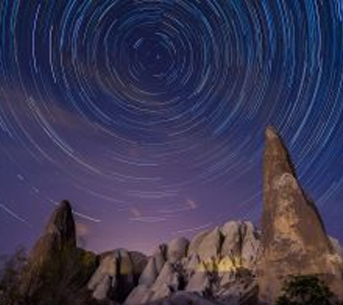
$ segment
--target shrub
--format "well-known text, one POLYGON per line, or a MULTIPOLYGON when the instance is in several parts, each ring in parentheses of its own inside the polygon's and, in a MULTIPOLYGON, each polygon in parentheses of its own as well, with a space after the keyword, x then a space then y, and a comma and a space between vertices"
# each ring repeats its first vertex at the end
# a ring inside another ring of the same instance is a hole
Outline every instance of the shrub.
POLYGON ((335 304, 334 301, 333 294, 327 286, 320 280, 316 276, 310 275, 299 275, 295 276, 291 276, 286 280, 282 289, 282 293, 275 304, 280 305, 331 305, 335 304))

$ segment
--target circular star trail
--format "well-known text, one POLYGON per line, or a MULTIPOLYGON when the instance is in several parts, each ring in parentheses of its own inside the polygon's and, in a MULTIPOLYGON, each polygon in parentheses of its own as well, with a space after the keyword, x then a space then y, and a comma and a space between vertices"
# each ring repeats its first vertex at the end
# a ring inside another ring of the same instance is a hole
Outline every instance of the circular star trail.
MULTIPOLYGON (((74 201, 77 220, 91 226, 90 246, 99 249, 109 245, 150 247, 154 240, 167 239, 179 232, 191 232, 236 217, 250 217, 256 221, 261 204, 261 166, 264 127, 269 124, 275 125, 290 148, 302 183, 324 212, 329 223, 341 215, 343 155, 343 47, 342 6, 339 1, 205 1, 189 0, 34 1, 4 0, 0 3, 0 115, 1 167, 6 176, 0 187, 0 219, 6 219, 4 229, 16 226, 18 231, 42 227, 42 215, 48 215, 54 203, 65 197, 74 201), (114 234, 101 243, 97 237, 117 231, 125 232, 120 236, 114 234), (140 234, 131 229, 140 228, 140 234)), ((339 231, 339 223, 331 228, 339 231)))

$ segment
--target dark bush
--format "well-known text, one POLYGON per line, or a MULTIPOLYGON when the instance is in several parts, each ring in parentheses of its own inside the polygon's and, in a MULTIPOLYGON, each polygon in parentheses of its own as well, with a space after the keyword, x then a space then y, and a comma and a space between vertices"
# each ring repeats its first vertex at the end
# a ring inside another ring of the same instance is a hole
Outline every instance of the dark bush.
POLYGON ((316 276, 310 275, 300 275, 296 276, 291 276, 286 280, 282 289, 282 293, 275 304, 280 305, 331 305, 335 304, 333 294, 327 286, 320 280, 316 276))

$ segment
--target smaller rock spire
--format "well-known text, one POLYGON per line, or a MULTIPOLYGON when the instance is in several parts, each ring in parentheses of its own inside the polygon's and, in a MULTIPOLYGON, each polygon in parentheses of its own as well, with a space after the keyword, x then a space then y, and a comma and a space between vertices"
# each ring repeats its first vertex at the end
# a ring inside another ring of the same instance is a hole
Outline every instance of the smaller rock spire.
POLYGON ((48 291, 52 286, 66 284, 61 282, 62 277, 66 274, 69 269, 75 268, 77 256, 76 237, 75 224, 70 203, 64 199, 56 208, 47 224, 43 234, 36 243, 29 255, 28 264, 24 274, 20 289, 22 294, 27 298, 31 298, 40 293, 41 289, 48 291), (49 276, 49 281, 45 280, 49 276))

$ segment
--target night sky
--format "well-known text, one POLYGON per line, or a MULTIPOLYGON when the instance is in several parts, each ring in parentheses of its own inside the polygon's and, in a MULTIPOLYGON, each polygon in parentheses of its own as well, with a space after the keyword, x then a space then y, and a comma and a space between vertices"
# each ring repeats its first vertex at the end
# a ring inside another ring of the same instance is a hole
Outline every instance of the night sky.
POLYGON ((321 211, 328 232, 343 241, 343 6, 341 0, 264 0, 258 1, 236 0, 0 0, 0 253, 11 252, 18 244, 30 247, 40 234, 55 205, 64 198, 70 200, 74 208, 81 246, 97 251, 103 251, 121 247, 149 252, 159 243, 180 236, 192 236, 200 231, 223 223, 231 219, 250 219, 259 225, 262 203, 262 160, 265 125, 274 124, 290 149, 301 182, 321 211))

